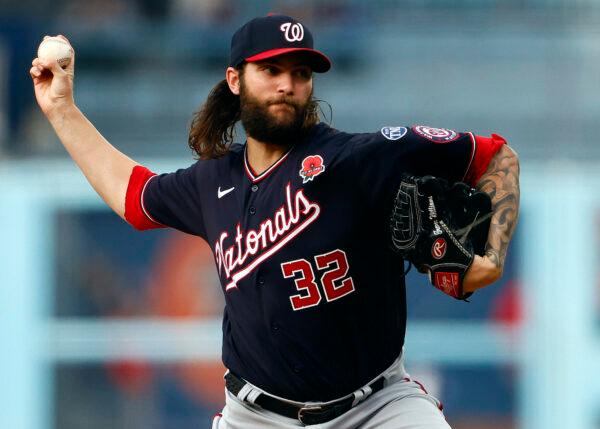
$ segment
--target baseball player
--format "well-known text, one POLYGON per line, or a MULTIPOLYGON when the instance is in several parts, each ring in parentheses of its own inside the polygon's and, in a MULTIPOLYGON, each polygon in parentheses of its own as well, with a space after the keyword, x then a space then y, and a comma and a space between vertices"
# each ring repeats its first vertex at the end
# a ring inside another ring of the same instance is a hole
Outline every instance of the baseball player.
POLYGON ((56 64, 34 59, 30 70, 38 103, 64 145, 96 191, 115 212, 137 229, 170 227, 204 238, 212 248, 226 303, 223 319, 223 361, 226 367, 226 406, 213 420, 213 429, 250 429, 310 427, 327 428, 448 428, 440 402, 407 374, 403 366, 406 305, 402 260, 389 249, 389 209, 403 172, 419 176, 428 174, 469 183, 492 197, 493 213, 485 256, 475 256, 464 278, 464 291, 470 293, 499 279, 518 214, 518 164, 516 155, 499 135, 488 137, 425 126, 388 125, 373 133, 349 134, 319 122, 313 94, 313 73, 327 72, 332 65, 328 57, 314 48, 312 34, 304 24, 289 16, 271 15, 250 20, 232 36, 230 62, 223 81, 217 84, 192 122, 188 143, 199 159, 189 167, 161 176, 136 163, 109 144, 77 108, 73 99, 74 59, 64 71, 56 64), (233 127, 240 120, 247 134, 245 144, 233 143, 233 127))

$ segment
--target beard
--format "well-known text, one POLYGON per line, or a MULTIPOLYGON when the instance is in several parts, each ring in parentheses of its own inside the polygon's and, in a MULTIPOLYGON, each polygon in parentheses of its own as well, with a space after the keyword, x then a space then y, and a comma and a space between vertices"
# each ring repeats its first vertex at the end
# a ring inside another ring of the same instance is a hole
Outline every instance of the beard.
POLYGON ((284 96, 262 102, 250 94, 249 94, 242 81, 240 87, 240 119, 247 135, 261 142, 271 144, 288 147, 300 140, 305 136, 308 129, 305 125, 309 106, 312 102, 312 93, 306 102, 303 104, 284 96), (271 105, 278 105, 287 106, 288 114, 279 116, 272 114, 269 110, 271 105))

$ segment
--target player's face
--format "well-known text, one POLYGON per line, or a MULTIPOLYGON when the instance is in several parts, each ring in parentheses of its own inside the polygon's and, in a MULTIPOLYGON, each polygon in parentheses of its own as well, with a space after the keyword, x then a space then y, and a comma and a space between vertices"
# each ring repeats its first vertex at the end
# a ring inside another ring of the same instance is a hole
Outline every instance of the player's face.
POLYGON ((241 121, 248 135, 260 141, 277 144, 288 144, 297 137, 304 122, 306 111, 312 96, 312 69, 297 55, 285 55, 271 59, 246 65, 240 84, 241 121))

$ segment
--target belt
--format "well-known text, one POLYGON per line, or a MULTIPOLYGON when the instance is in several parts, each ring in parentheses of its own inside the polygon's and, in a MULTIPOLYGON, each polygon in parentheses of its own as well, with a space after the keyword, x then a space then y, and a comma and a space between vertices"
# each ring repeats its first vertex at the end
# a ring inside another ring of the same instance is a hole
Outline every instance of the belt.
MULTIPOLYGON (((340 416, 351 409, 359 401, 356 401, 357 395, 353 394, 341 399, 321 405, 315 404, 296 405, 282 400, 264 393, 259 393, 252 402, 258 405, 264 409, 290 418, 298 420, 306 425, 311 425, 324 423, 340 416)), ((248 383, 239 377, 228 371, 224 378, 227 390, 231 393, 236 396, 248 383)), ((384 388, 384 377, 380 376, 370 384, 362 389, 361 399, 384 388)))

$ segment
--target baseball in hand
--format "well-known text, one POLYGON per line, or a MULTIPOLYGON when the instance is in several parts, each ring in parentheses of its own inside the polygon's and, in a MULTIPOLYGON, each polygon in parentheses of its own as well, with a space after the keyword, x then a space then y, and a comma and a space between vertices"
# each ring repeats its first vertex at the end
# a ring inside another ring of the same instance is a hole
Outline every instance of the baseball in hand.
POLYGON ((43 40, 39 46, 37 54, 38 58, 48 61, 58 61, 58 64, 64 69, 69 65, 73 56, 73 50, 69 43, 58 37, 50 37, 43 40))

